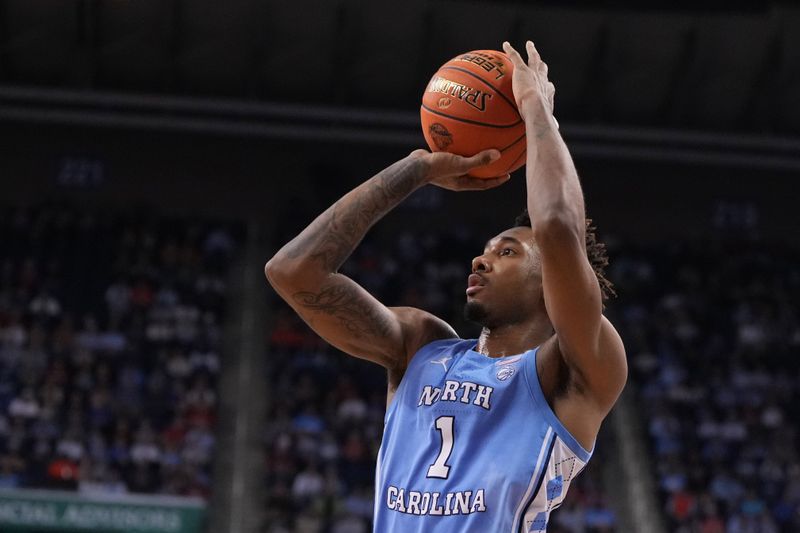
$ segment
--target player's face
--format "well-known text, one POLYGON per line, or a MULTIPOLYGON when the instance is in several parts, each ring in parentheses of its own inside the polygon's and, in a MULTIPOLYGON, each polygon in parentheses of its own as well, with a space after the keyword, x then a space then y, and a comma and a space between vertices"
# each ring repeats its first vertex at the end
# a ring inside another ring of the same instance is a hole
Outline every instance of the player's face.
POLYGON ((533 230, 528 227, 516 227, 505 231, 488 241, 482 255, 475 258, 472 263, 472 272, 467 281, 465 313, 466 318, 490 328, 508 324, 519 323, 528 319, 539 309, 542 296, 541 279, 541 267, 538 250, 534 240, 533 230))

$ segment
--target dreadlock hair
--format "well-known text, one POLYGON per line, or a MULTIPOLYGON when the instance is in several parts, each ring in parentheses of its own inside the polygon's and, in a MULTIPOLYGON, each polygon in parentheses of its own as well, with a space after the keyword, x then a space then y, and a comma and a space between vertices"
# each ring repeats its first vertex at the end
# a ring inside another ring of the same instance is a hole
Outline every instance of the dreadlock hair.
MULTIPOLYGON (((585 231, 585 244, 587 256, 597 278, 601 291, 603 301, 607 300, 611 297, 616 297, 616 292, 613 283, 605 277, 605 269, 609 262, 605 244, 597 240, 596 232, 596 228, 592 223, 592 219, 586 218, 585 221, 586 226, 585 231)), ((521 214, 517 216, 514 222, 515 227, 525 226, 526 227, 531 227, 531 220, 526 208, 521 214)))

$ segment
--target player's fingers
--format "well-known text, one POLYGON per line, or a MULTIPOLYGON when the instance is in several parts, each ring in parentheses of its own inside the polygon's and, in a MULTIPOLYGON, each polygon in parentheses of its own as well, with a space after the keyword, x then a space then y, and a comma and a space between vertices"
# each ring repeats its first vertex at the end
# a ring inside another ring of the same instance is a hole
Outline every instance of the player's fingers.
POLYGON ((528 59, 530 67, 534 67, 537 63, 541 61, 541 58, 532 41, 528 40, 526 43, 526 48, 528 55, 528 59))
POLYGON ((516 67, 526 64, 525 63, 522 58, 516 50, 512 47, 508 41, 504 41, 502 46, 504 51, 509 57, 516 67))
POLYGON ((465 173, 475 167, 487 165, 501 157, 501 153, 496 149, 489 149, 480 152, 471 157, 461 158, 461 168, 465 173))
POLYGON ((482 190, 490 189, 501 185, 506 182, 511 178, 510 174, 505 174, 504 176, 500 176, 495 178, 483 179, 479 179, 479 181, 484 182, 480 186, 482 190))

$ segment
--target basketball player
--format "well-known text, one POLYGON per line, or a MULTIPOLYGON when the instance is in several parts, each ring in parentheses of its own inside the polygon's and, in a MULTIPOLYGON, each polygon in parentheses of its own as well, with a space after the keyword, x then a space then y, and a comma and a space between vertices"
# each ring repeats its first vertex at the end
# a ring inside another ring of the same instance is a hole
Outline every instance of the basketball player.
POLYGON ((506 42, 503 48, 514 62, 513 89, 519 110, 526 124, 527 154, 528 219, 490 239, 482 253, 473 259, 466 290, 466 316, 484 326, 479 340, 462 340, 446 322, 420 309, 384 306, 350 279, 336 272, 373 224, 417 188, 430 184, 453 190, 489 189, 505 182, 508 176, 485 180, 464 176, 472 169, 495 160, 500 154, 494 149, 469 157, 417 150, 343 196, 282 249, 265 266, 266 277, 276 290, 317 333, 344 352, 383 365, 388 371, 388 406, 377 468, 374 530, 379 533, 545 532, 551 511, 561 505, 571 481, 589 461, 600 425, 621 392, 627 377, 626 355, 618 333, 602 314, 604 291, 612 289, 601 273, 605 260, 585 219, 582 191, 574 165, 552 114, 554 87, 547 79, 547 68, 531 42, 527 43, 528 63, 506 42))

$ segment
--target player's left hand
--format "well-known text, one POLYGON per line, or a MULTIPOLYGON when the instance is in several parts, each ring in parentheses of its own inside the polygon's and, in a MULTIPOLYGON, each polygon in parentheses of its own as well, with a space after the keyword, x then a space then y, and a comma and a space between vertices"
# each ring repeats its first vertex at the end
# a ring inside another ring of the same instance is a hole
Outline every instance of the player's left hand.
POLYGON ((501 185, 510 179, 509 174, 493 178, 477 178, 467 175, 471 170, 488 164, 500 157, 499 151, 492 149, 483 151, 471 157, 465 157, 446 152, 430 152, 422 148, 411 153, 409 157, 422 160, 426 165, 426 173, 429 183, 453 191, 473 191, 490 189, 501 185))
POLYGON ((548 66, 541 58, 532 41, 526 41, 526 47, 528 58, 527 65, 516 50, 507 42, 503 42, 503 49, 514 65, 514 70, 512 80, 512 87, 517 105, 521 113, 526 106, 540 104, 552 115, 554 108, 554 99, 555 89, 554 84, 548 80, 548 66))

